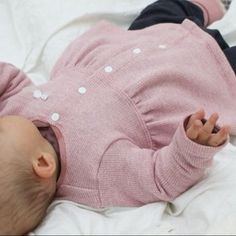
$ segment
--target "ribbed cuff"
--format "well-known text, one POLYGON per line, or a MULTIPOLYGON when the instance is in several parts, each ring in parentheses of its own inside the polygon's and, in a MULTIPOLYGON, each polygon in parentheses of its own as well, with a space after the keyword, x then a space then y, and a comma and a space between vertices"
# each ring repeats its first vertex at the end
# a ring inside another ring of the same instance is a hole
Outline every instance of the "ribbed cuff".
POLYGON ((226 11, 224 6, 221 0, 192 0, 193 3, 197 5, 202 9, 204 16, 204 23, 206 27, 215 21, 220 20, 224 15, 226 11))
POLYGON ((224 144, 221 145, 217 147, 213 147, 199 144, 193 141, 188 138, 185 131, 184 124, 185 124, 187 119, 189 119, 189 115, 179 126, 174 136, 174 139, 173 139, 177 148, 181 151, 181 153, 189 155, 197 156, 200 158, 204 158, 208 159, 211 158, 224 147, 226 146, 229 141, 229 136, 227 139, 224 144))

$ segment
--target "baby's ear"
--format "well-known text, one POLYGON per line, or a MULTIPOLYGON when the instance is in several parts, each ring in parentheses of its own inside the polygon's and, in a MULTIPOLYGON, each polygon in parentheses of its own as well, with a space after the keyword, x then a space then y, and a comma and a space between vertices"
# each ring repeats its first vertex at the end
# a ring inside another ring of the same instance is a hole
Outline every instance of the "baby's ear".
POLYGON ((34 159, 33 158, 33 163, 32 163, 34 171, 35 171, 36 175, 37 175, 42 178, 51 178, 54 174, 56 170, 56 162, 53 156, 49 153, 44 152, 46 153, 41 153, 41 155, 34 159))

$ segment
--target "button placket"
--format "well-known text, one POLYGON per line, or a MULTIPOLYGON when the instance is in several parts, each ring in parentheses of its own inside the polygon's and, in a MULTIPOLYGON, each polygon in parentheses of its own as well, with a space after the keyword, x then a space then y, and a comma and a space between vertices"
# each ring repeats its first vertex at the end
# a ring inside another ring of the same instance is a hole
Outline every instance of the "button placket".
POLYGON ((48 94, 47 93, 43 93, 40 98, 43 100, 47 100, 48 96, 48 94))
POLYGON ((78 92, 81 94, 85 94, 87 90, 85 87, 79 87, 78 92))
POLYGON ((39 89, 35 90, 33 92, 33 97, 35 98, 44 100, 44 101, 48 99, 49 95, 48 94, 43 92, 39 89))
POLYGON ((33 93, 33 97, 35 98, 39 98, 43 95, 42 94, 41 90, 37 89, 38 90, 34 90, 33 93))
POLYGON ((136 54, 137 54, 141 53, 141 49, 139 48, 135 48, 134 50, 133 48, 133 53, 136 54))
POLYGON ((158 48, 162 49, 166 49, 167 47, 168 46, 164 44, 160 44, 159 46, 158 44, 158 48))
POLYGON ((105 72, 110 73, 111 73, 113 69, 112 66, 108 65, 110 66, 107 66, 104 68, 105 72))
POLYGON ((60 119, 60 115, 59 114, 55 112, 55 114, 54 112, 51 116, 51 119, 54 121, 58 121, 60 119))

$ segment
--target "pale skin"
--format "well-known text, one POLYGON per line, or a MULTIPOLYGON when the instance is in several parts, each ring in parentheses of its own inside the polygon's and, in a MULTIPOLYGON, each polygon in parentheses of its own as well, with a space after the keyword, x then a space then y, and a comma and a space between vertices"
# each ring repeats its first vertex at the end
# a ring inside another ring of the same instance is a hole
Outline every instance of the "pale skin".
MULTIPOLYGON (((3 145, 1 146, 9 147, 27 155, 23 155, 28 158, 32 165, 33 170, 38 177, 51 181, 55 184, 57 177, 57 166, 58 160, 54 149, 50 143, 42 136, 36 126, 29 120, 19 116, 6 116, 0 118, 0 140, 3 145)), ((1 151, 1 156, 9 158, 3 147, 1 151)), ((13 157, 18 158, 17 154, 13 157)))

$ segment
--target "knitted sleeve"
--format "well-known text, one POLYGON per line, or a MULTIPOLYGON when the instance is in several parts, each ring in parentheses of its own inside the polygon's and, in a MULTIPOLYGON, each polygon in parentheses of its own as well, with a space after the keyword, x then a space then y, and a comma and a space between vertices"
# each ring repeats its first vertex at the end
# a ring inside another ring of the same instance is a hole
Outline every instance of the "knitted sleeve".
POLYGON ((182 122, 176 131, 170 144, 158 150, 141 149, 131 142, 127 140, 120 141, 108 150, 102 161, 100 168, 98 177, 101 202, 103 207, 112 206, 140 206, 147 203, 162 201, 171 201, 199 181, 204 176, 206 168, 211 165, 213 157, 227 142, 218 147, 211 147, 198 144, 187 138, 184 128, 184 122, 182 122))
POLYGON ((14 66, 10 64, 6 63, 0 62, 0 102, 7 99, 7 98, 12 96, 17 93, 23 88, 28 85, 32 83, 31 82, 27 77, 24 72, 20 70, 14 66))

